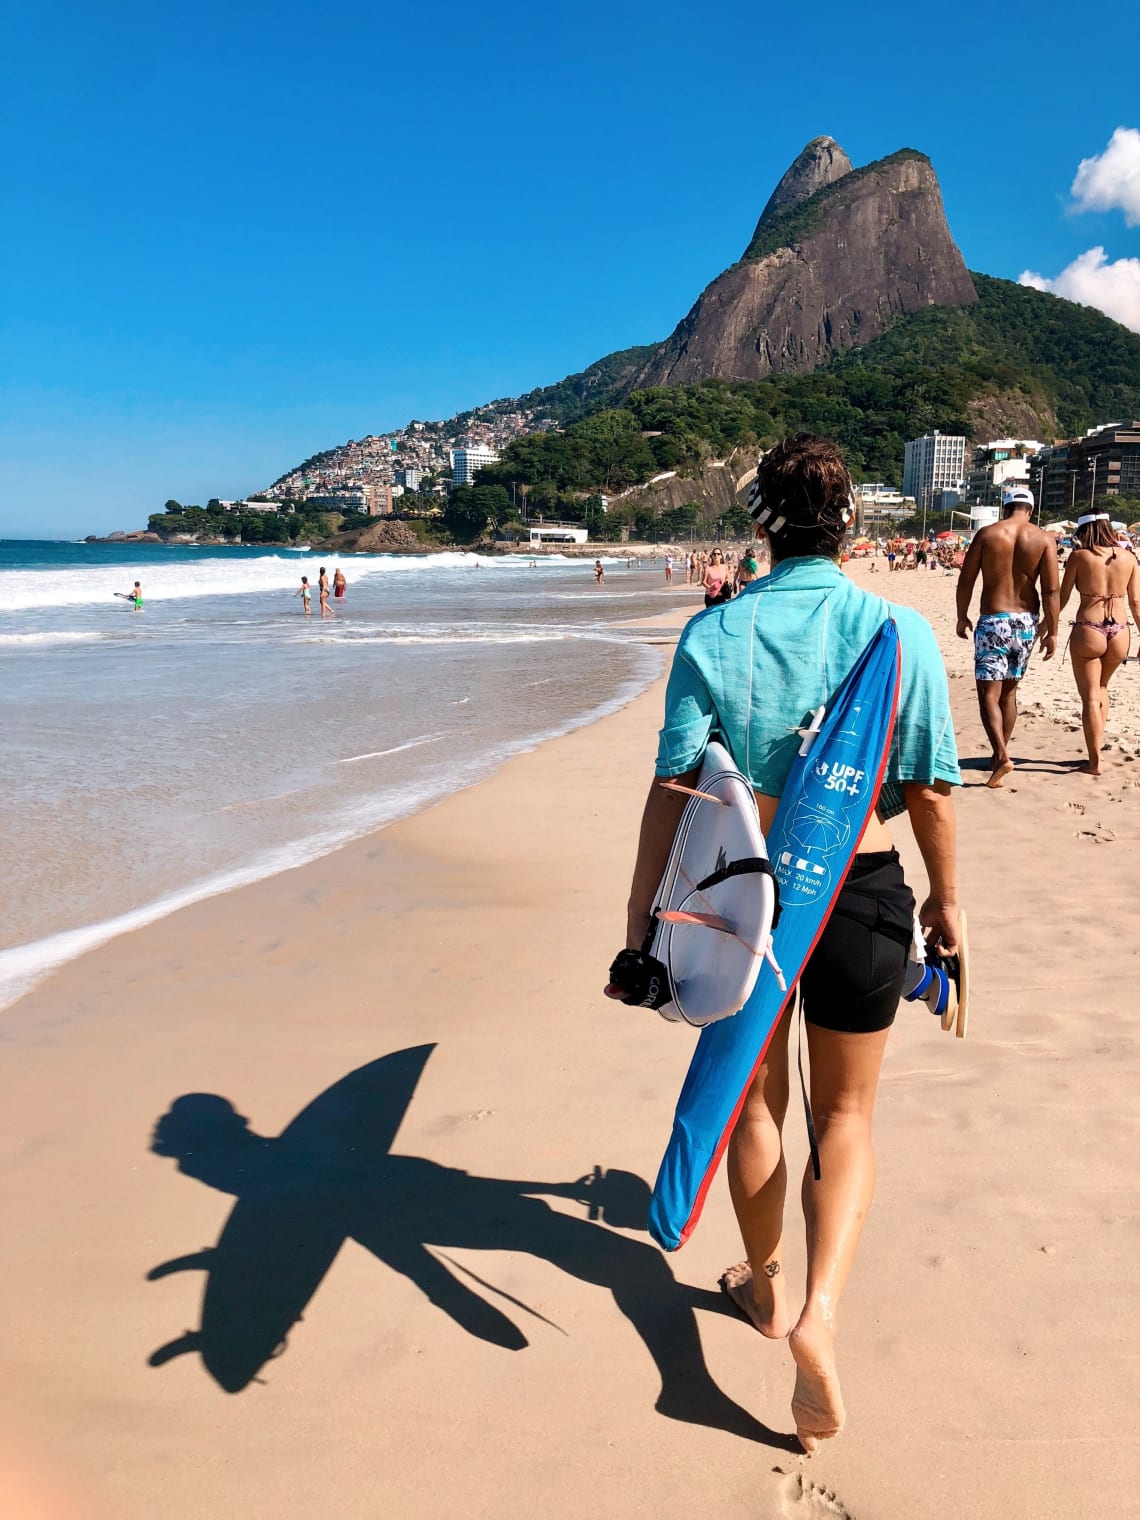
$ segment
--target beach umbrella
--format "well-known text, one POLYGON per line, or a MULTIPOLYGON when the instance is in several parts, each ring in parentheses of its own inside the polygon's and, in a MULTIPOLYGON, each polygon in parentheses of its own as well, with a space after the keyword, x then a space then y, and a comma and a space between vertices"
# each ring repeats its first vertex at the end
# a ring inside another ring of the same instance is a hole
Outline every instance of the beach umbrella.
POLYGON ((1043 526, 1043 531, 1050 533, 1059 534, 1070 532, 1075 528, 1075 523, 1064 521, 1061 521, 1043 526))
POLYGON ((958 534, 951 530, 945 530, 935 535, 939 541, 954 540, 958 539, 958 534))

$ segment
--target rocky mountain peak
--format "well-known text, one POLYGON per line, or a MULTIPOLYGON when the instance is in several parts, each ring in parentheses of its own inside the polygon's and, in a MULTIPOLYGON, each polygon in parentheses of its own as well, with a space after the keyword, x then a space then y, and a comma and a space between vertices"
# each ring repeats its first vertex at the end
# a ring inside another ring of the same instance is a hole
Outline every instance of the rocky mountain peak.
POLYGON ((810 372, 836 352, 878 338, 897 317, 931 306, 960 306, 974 303, 978 296, 946 222, 938 179, 927 156, 908 147, 856 170, 836 144, 824 137, 808 145, 771 197, 745 255, 709 285, 685 318, 636 377, 633 388, 692 383, 706 379, 751 380, 782 372, 810 372))
POLYGON ((755 229, 752 242, 768 227, 775 217, 792 206, 808 199, 824 186, 834 182, 852 171, 853 165, 842 147, 832 138, 824 135, 816 137, 805 146, 782 177, 766 204, 755 229))

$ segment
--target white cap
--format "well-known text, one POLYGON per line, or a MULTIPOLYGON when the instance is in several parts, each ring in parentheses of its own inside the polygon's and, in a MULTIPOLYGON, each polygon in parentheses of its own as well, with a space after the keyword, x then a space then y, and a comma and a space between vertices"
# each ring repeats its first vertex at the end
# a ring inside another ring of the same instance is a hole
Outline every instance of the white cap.
POLYGON ((1002 507, 1017 504, 1022 504, 1033 507, 1035 503, 1032 491, 1025 487, 1016 487, 1003 492, 1002 501, 1002 507))

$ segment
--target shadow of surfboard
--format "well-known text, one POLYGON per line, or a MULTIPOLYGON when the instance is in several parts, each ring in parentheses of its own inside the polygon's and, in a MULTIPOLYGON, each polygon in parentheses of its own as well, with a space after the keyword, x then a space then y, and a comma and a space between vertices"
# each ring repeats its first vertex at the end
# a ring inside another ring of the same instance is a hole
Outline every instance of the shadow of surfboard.
POLYGON ((718 1428, 789 1451, 798 1449, 793 1438, 773 1432, 719 1390, 705 1365, 694 1311, 731 1312, 721 1294, 678 1285, 664 1256, 647 1243, 615 1231, 646 1226, 649 1186, 633 1173, 595 1168, 592 1174, 565 1184, 482 1177, 390 1150, 434 1045, 392 1052, 348 1074, 319 1095, 274 1139, 257 1135, 225 1097, 199 1093, 178 1097, 156 1126, 151 1150, 177 1160, 179 1171, 237 1198, 216 1246, 160 1264, 147 1275, 151 1281, 185 1270, 206 1271, 200 1326, 157 1349, 148 1360, 155 1368, 183 1354, 197 1352, 211 1378, 228 1393, 241 1393, 278 1354, 349 1237, 417 1286, 430 1302, 467 1333, 506 1350, 523 1350, 529 1343, 521 1328, 489 1296, 557 1333, 567 1333, 545 1316, 446 1255, 447 1249, 520 1251, 545 1259, 577 1279, 607 1288, 648 1349, 662 1377, 658 1411, 677 1420, 718 1428), (552 1210, 539 1194, 586 1204, 589 1219, 552 1210))
POLYGON ((198 1350, 210 1374, 225 1391, 240 1392, 281 1348, 347 1238, 363 1185, 371 1185, 370 1171, 385 1160, 434 1045, 424 1045, 392 1053, 354 1071, 320 1094, 273 1141, 257 1137, 227 1101, 206 1093, 181 1096, 157 1125, 151 1150, 178 1159, 180 1171, 238 1198, 215 1248, 157 1266, 148 1276, 153 1281, 179 1270, 204 1268, 207 1272, 200 1329, 157 1350, 149 1360, 155 1367, 184 1352, 198 1350))

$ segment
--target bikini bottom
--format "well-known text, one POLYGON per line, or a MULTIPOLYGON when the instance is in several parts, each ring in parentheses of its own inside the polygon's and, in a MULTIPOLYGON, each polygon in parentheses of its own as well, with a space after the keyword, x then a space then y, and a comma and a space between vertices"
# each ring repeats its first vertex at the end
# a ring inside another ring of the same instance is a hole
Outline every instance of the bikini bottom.
POLYGON ((1119 634, 1128 631, 1128 625, 1111 619, 1107 619, 1101 622, 1097 622, 1086 620, 1076 620, 1072 625, 1074 629, 1084 627, 1092 630, 1104 636, 1106 640, 1111 640, 1119 634))

